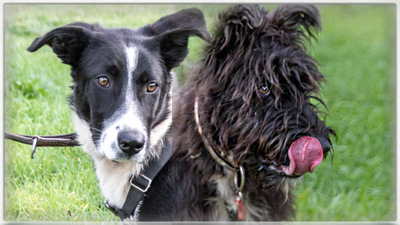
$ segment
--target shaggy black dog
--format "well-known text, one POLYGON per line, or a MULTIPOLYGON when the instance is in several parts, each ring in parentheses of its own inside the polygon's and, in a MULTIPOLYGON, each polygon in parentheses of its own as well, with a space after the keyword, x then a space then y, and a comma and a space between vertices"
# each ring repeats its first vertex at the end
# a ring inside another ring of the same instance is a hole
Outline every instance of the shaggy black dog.
POLYGON ((175 152, 172 162, 179 165, 175 172, 179 178, 174 195, 181 196, 182 200, 175 203, 180 208, 173 212, 173 220, 252 220, 263 221, 292 219, 294 214, 293 206, 293 198, 290 191, 291 182, 307 172, 312 172, 331 149, 330 135, 335 135, 334 131, 325 125, 324 118, 325 114, 320 112, 316 106, 326 107, 322 100, 317 97, 321 82, 325 80, 317 67, 317 63, 307 52, 306 46, 321 27, 319 8, 309 5, 282 5, 269 14, 263 7, 256 5, 235 5, 219 16, 219 21, 214 32, 214 41, 205 50, 204 57, 198 64, 186 83, 185 88, 173 104, 173 137, 175 152))

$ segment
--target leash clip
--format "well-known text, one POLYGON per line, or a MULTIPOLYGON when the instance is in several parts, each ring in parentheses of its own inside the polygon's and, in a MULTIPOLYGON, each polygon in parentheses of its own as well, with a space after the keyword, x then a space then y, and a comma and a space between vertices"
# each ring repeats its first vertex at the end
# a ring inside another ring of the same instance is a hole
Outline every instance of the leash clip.
POLYGON ((36 151, 37 143, 39 138, 37 137, 33 137, 32 142, 31 158, 31 159, 35 159, 34 158, 36 151))

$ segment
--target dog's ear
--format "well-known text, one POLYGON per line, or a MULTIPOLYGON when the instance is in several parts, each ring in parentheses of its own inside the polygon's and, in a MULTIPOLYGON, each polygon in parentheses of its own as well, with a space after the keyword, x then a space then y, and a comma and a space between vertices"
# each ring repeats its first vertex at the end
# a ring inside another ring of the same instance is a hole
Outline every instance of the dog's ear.
POLYGON ((277 29, 285 34, 289 38, 291 42, 297 43, 302 37, 307 38, 307 35, 314 38, 314 32, 321 30, 321 22, 319 8, 314 5, 303 5, 289 4, 285 4, 279 6, 272 12, 268 15, 269 25, 277 29))
POLYGON ((162 18, 148 27, 151 34, 155 36, 155 40, 158 42, 159 50, 162 58, 168 71, 180 64, 188 54, 188 40, 190 36, 197 36, 210 43, 213 39, 207 29, 205 20, 202 12, 197 9, 193 8, 191 9, 185 9, 178 12, 162 18))
POLYGON ((230 51, 234 49, 240 48, 239 46, 243 45, 255 30, 261 29, 265 26, 266 20, 267 10, 262 6, 258 4, 238 4, 229 8, 218 16, 218 23, 216 24, 215 35, 215 41, 214 46, 223 52, 226 50, 230 51))
POLYGON ((28 47, 28 51, 34 52, 46 44, 50 46, 55 54, 61 59, 63 63, 70 65, 73 67, 75 67, 79 61, 82 52, 87 46, 90 40, 93 31, 99 30, 101 29, 100 25, 96 24, 77 23, 73 23, 65 26, 56 28, 44 35, 35 39, 32 44, 28 47))
POLYGON ((159 48, 162 59, 165 64, 165 66, 168 71, 179 65, 186 57, 188 53, 188 40, 191 35, 199 36, 196 30, 190 29, 185 30, 178 30, 169 32, 161 35, 159 39, 160 41, 160 46, 159 48))
POLYGON ((201 38, 206 41, 211 42, 212 38, 210 34, 207 29, 206 24, 203 13, 199 9, 195 8, 188 9, 184 9, 173 14, 163 17, 153 24, 150 27, 153 35, 159 35, 165 33, 182 30, 182 31, 187 30, 187 31, 191 30, 193 35, 195 35, 201 38))

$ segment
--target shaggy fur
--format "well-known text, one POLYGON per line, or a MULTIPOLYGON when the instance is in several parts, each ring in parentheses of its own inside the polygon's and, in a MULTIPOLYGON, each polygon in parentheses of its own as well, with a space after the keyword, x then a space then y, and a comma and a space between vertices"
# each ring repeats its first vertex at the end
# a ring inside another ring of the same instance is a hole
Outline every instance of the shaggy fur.
POLYGON ((289 176, 283 173, 282 167, 289 165, 288 149, 295 140, 305 136, 315 137, 321 143, 324 158, 331 149, 330 135, 335 135, 333 130, 326 126, 323 118, 325 114, 320 112, 316 106, 327 106, 316 96, 324 77, 318 70, 316 61, 307 52, 306 46, 321 26, 319 10, 313 5, 282 5, 269 14, 263 7, 256 5, 235 5, 220 15, 214 33, 214 41, 205 50, 204 57, 198 64, 186 83, 186 86, 173 105, 173 139, 175 151, 173 159, 179 179, 179 192, 184 196, 173 216, 174 220, 237 220, 237 208, 233 201, 235 194, 232 172, 219 165, 209 154, 198 132, 194 117, 195 98, 198 97, 200 123, 205 137, 216 151, 232 160, 234 165, 242 165, 245 170, 246 183, 243 191, 247 220, 266 221, 291 219, 294 215, 292 194, 290 192, 291 181, 299 176, 289 176))

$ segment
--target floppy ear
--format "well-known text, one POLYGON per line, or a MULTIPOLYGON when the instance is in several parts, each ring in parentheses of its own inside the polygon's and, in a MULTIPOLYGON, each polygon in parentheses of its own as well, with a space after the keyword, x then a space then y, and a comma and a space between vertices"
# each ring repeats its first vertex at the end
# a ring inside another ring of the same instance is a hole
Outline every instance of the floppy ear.
POLYGON ((46 44, 50 46, 55 54, 61 59, 63 63, 70 65, 73 67, 75 67, 79 61, 82 52, 87 46, 90 40, 91 35, 93 30, 97 30, 102 28, 98 24, 74 23, 62 27, 56 28, 44 35, 35 39, 32 44, 28 47, 28 51, 34 52, 46 44))
POLYGON ((200 10, 193 8, 191 9, 185 9, 178 12, 162 18, 148 27, 151 31, 151 34, 155 35, 155 38, 158 43, 161 56, 165 64, 167 70, 170 70, 180 64, 188 54, 187 46, 189 37, 192 36, 197 36, 210 43, 213 39, 207 29, 204 17, 200 10))
POLYGON ((206 41, 210 42, 213 39, 207 29, 206 24, 203 13, 199 9, 195 8, 191 8, 189 9, 184 9, 180 11, 170 15, 163 17, 153 24, 150 27, 153 35, 158 35, 160 34, 178 30, 193 30, 193 34, 201 38, 206 41))
POLYGON ((291 41, 296 43, 301 40, 302 37, 306 38, 309 37, 315 38, 314 33, 315 31, 319 31, 321 28, 321 22, 319 10, 317 6, 313 5, 305 5, 287 4, 278 6, 275 10, 268 15, 269 20, 269 25, 274 27, 283 32, 287 34, 287 36, 291 41))
POLYGON ((186 57, 188 53, 188 40, 191 35, 195 35, 198 36, 196 30, 178 30, 163 34, 159 37, 160 43, 160 48, 159 48, 162 59, 165 64, 165 66, 168 71, 179 65, 186 57))

